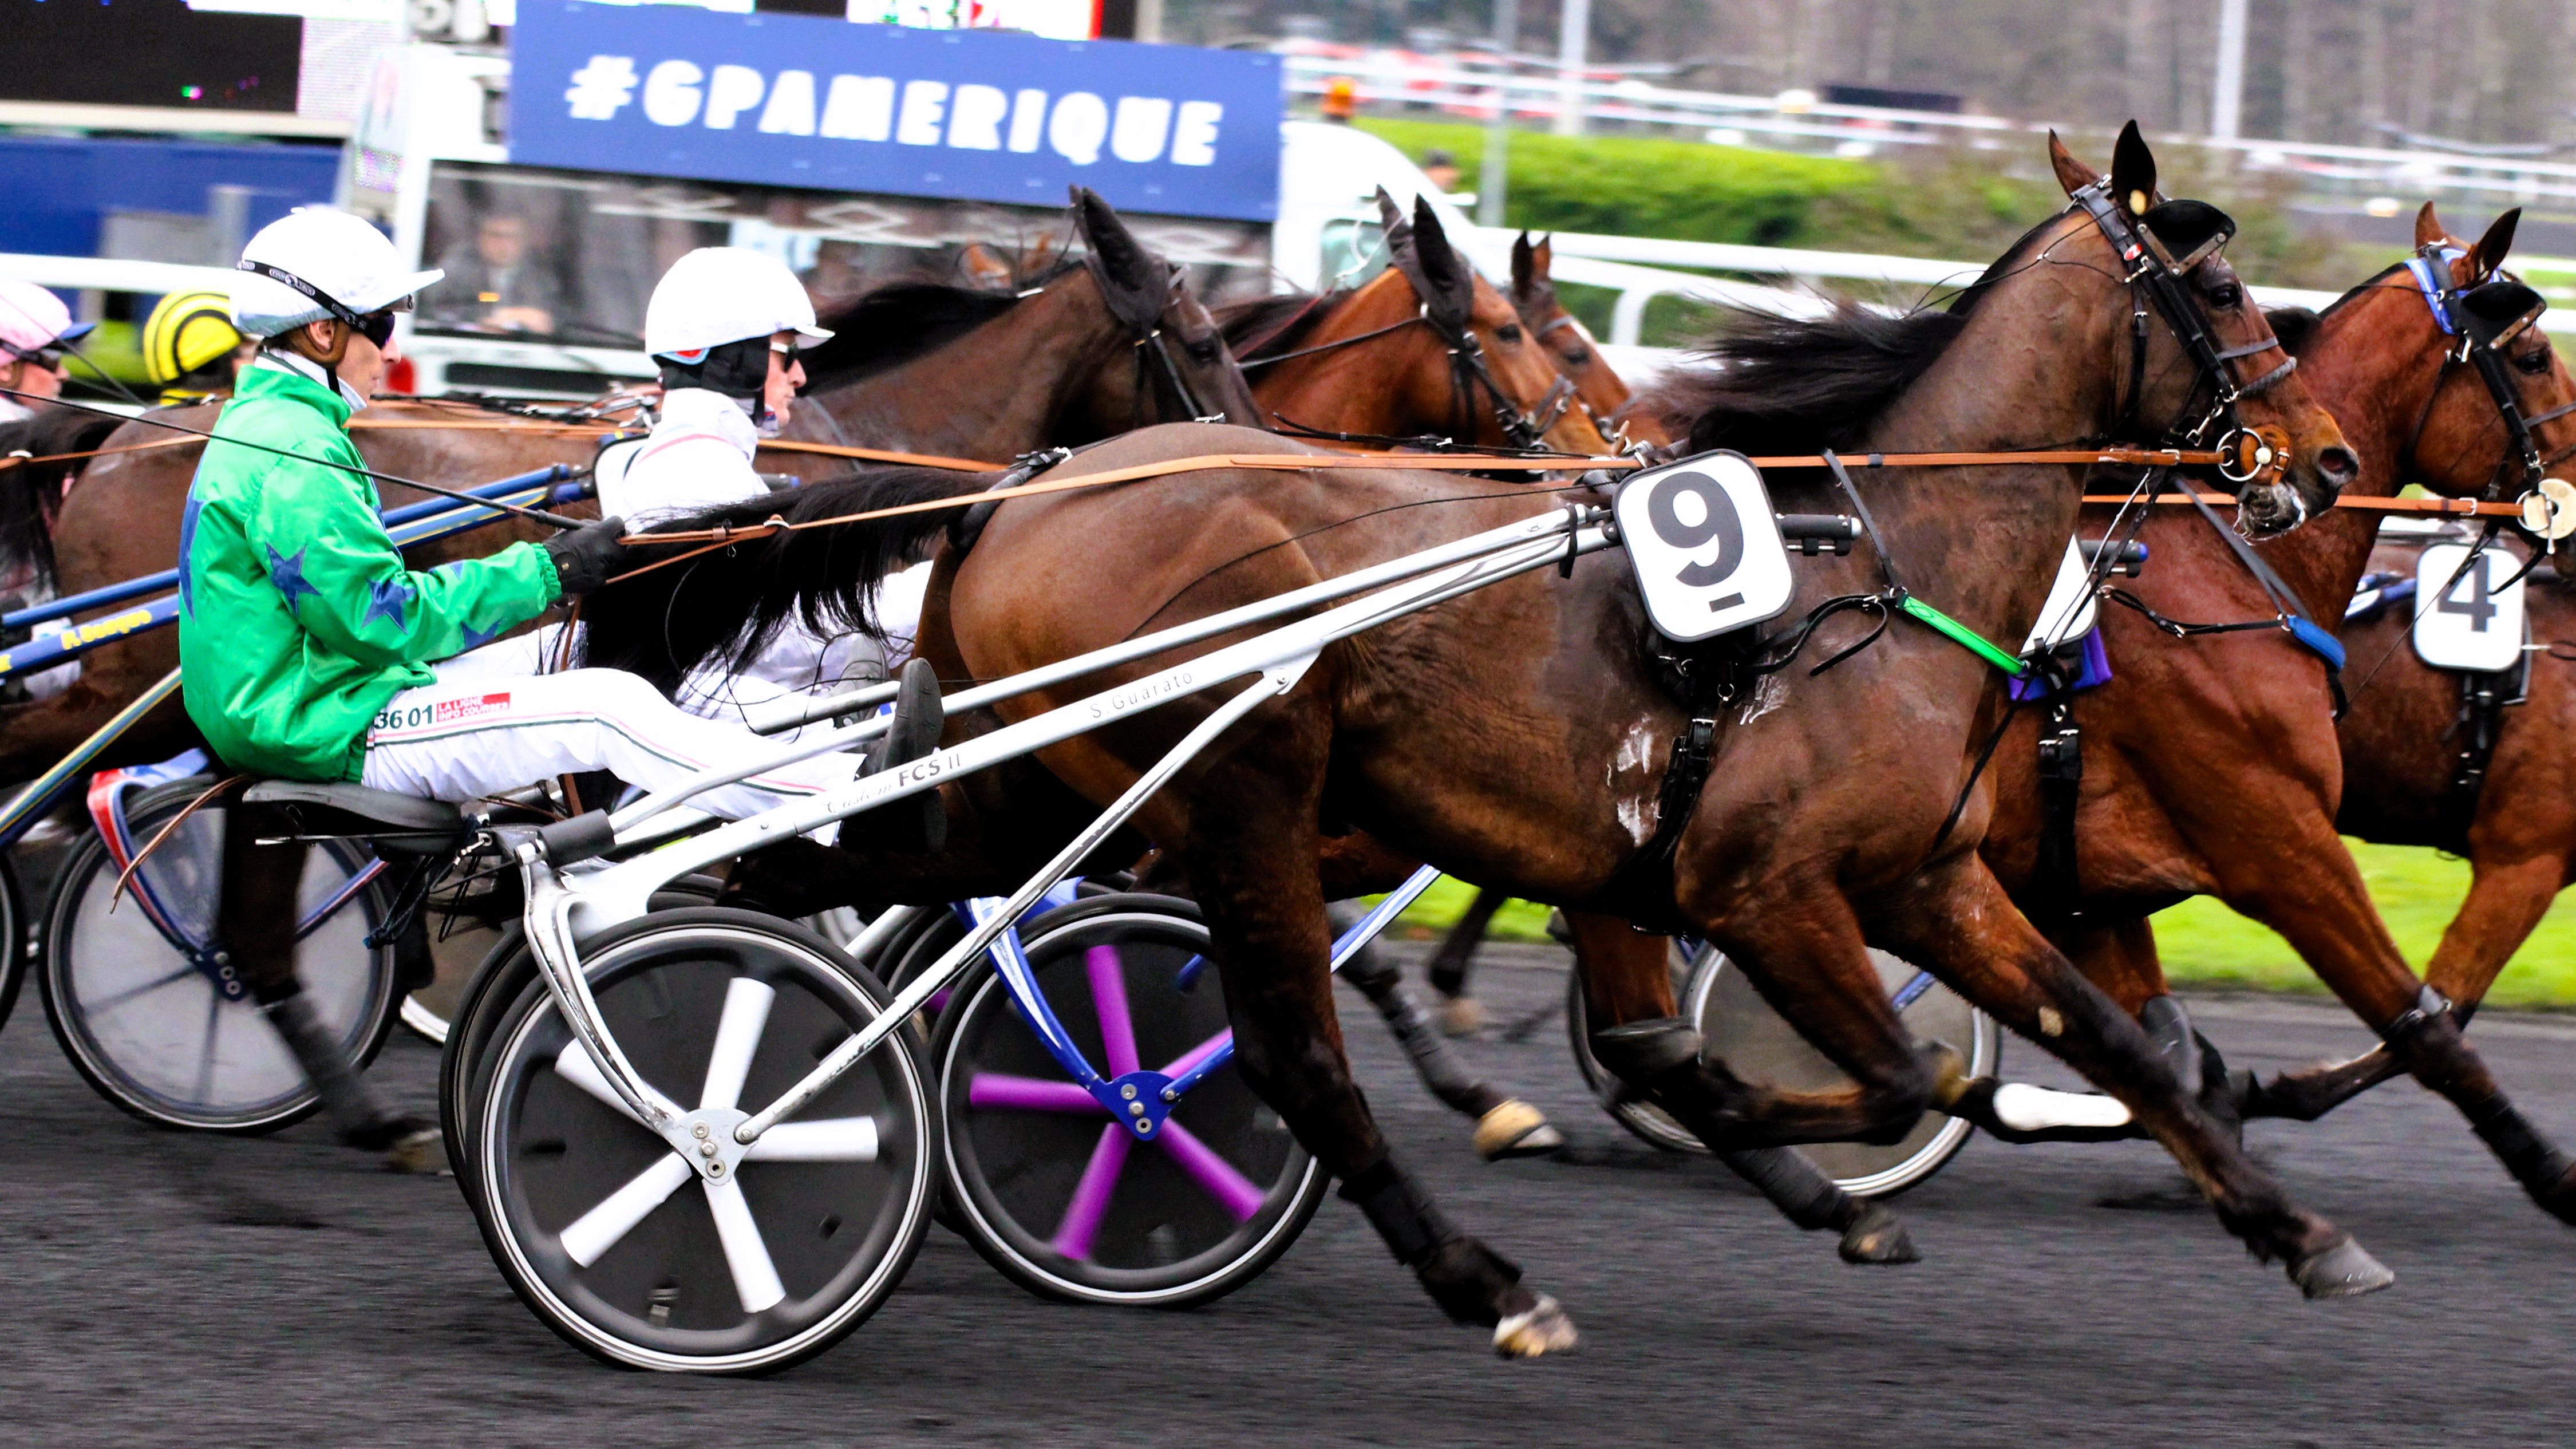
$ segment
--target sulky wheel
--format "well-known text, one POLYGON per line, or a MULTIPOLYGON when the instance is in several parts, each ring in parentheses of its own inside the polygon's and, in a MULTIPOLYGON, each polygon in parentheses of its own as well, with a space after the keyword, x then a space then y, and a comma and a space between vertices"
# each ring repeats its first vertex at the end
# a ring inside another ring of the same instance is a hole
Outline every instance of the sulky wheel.
MULTIPOLYGON (((1193 1086, 1151 1140, 1137 1141, 1062 1070, 1028 1027, 1000 976, 987 964, 963 980, 943 1016, 932 1048, 947 1124, 946 1189, 961 1232, 1002 1273, 1041 1296, 1086 1302, 1182 1308, 1214 1300, 1250 1281, 1287 1250, 1311 1219, 1328 1185, 1327 1175, 1229 1064, 1193 1086)), ((1208 949, 1208 934, 1193 905, 1164 896, 1115 894, 1085 899, 1030 921, 1022 937, 1039 988, 1089 1063, 1112 1079, 1141 1067, 1173 1074, 1231 1037, 1218 971, 1196 970, 1183 988, 1182 968, 1208 949)))
POLYGON ((23 984, 28 954, 20 892, 15 868, 7 851, 0 851, 0 1027, 5 1027, 23 984))
MULTIPOLYGON (((136 1116, 171 1126, 236 1133, 272 1132, 314 1111, 320 1100, 292 1054, 212 941, 227 809, 212 804, 188 816, 141 864, 118 901, 119 867, 102 837, 93 832, 73 851, 53 890, 39 979, 49 1020, 71 1063, 103 1096, 136 1116)), ((395 1017, 393 949, 366 944, 387 909, 377 882, 359 879, 374 860, 363 845, 334 841, 308 849, 298 902, 307 930, 297 947, 296 972, 319 1019, 360 1066, 373 1059, 395 1017)), ((139 791, 127 805, 128 831, 138 846, 151 840, 214 782, 197 776, 139 791)))
MULTIPOLYGON (((1652 1102, 1627 1093, 1594 1056, 1590 1048, 1588 1015, 1581 974, 1569 973, 1566 1013, 1571 1051, 1580 1074, 1608 1114, 1638 1138, 1662 1150, 1677 1152, 1705 1152, 1705 1147, 1692 1132, 1652 1102)), ((1690 975, 1690 954, 1677 939, 1667 949, 1667 961, 1676 1000, 1683 997, 1690 975)))
MULTIPOLYGON (((1724 1060, 1740 1077, 1792 1090, 1824 1090, 1849 1084, 1849 1078, 1783 1021, 1715 947, 1704 947, 1694 962, 1690 983, 1682 995, 1683 1014, 1703 1032, 1709 1053, 1724 1060)), ((1856 1143, 1815 1144, 1800 1149, 1847 1191, 1862 1197, 1891 1196, 1933 1175, 1963 1147, 1974 1128, 1963 1120, 1927 1111, 1907 1138, 1885 1148, 1856 1143)), ((1999 1068, 2001 1037, 1993 1020, 1910 964, 1875 948, 1869 954, 1912 1039, 1946 1041, 1967 1056, 1971 1076, 1991 1075, 1999 1068)))
MULTIPOLYGON (((938 1118, 916 1045, 898 1031, 752 1148, 730 1183, 700 1177, 676 1151, 627 1114, 562 1021, 523 946, 497 961, 469 991, 449 1044, 458 1091, 449 1124, 467 1133, 462 1183, 495 1260, 527 1306, 566 1340, 611 1363, 670 1371, 753 1373, 779 1369, 822 1351, 869 1316, 894 1290, 918 1249, 927 1219, 938 1118)), ((835 947, 794 923, 738 910, 692 908, 659 912, 605 931, 581 948, 603 1016, 637 1071, 659 1092, 684 1106, 759 1110, 880 1013, 883 990, 835 947)))

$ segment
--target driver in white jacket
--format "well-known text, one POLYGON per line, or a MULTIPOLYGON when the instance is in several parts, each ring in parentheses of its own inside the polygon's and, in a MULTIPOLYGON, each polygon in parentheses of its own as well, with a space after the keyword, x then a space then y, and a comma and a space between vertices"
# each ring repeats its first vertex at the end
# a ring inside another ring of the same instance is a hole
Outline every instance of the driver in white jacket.
MULTIPOLYGON (((783 264, 762 252, 715 246, 689 252, 656 285, 645 319, 645 345, 660 366, 663 398, 648 437, 604 450, 595 471, 602 514, 628 519, 630 534, 706 508, 765 496, 770 486, 753 467, 759 441, 783 427, 806 376, 796 354, 797 342, 827 340, 805 288, 783 264)), ((768 647, 740 674, 705 668, 683 682, 674 701, 694 715, 740 719, 750 709, 793 694, 819 694, 889 676, 892 659, 866 634, 820 637, 791 617, 768 647)), ((890 579, 876 606, 898 657, 909 649, 927 569, 890 579)), ((556 667, 561 633, 551 628, 525 637, 523 658, 532 674, 556 667)))

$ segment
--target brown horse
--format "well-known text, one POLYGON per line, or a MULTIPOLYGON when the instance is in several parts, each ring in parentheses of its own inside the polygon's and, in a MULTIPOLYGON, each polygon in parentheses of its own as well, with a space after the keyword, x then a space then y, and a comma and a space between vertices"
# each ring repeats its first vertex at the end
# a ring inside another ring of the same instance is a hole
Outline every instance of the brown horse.
MULTIPOLYGON (((2468 858, 2473 883, 2427 967, 2427 984, 2450 1000, 2463 1025, 2576 870, 2576 715, 2576 672, 2563 667, 2576 652, 2576 603, 2564 573, 2543 564, 2524 593, 2531 638, 2543 648, 2525 655, 2527 674, 2518 689, 2512 676, 2465 675, 2425 665, 2406 638, 2421 600, 2389 605, 2344 627, 2356 670, 2370 675, 2340 727, 2345 778, 2338 828, 2373 842, 2430 846, 2468 858), (2481 687, 2492 691, 2498 704, 2480 709, 2471 698, 2481 687)), ((2324 1072, 2295 1073, 2271 1085, 2273 1094, 2322 1110, 2405 1069, 2385 1046, 2324 1072)), ((2414 579, 2425 540, 2381 539, 2369 567, 2414 579)))
POLYGON ((1633 391, 1598 350, 1581 322, 1559 301, 1552 275, 1552 240, 1543 238, 1534 243, 1525 231, 1514 240, 1511 302, 1528 334, 1536 340, 1560 372, 1573 384, 1576 405, 1591 417, 1597 430, 1621 447, 1634 441, 1662 445, 1672 440, 1658 421, 1642 416, 1627 416, 1633 391))
MULTIPOLYGON (((2077 895, 2071 900, 2039 867, 2043 827, 2036 709, 2013 722, 1995 758, 1998 812, 1984 849, 1996 873, 2093 981, 2133 1014, 2146 1012, 2187 1081, 2200 1080, 2214 1107, 2238 1106, 2249 1115, 2310 1115, 2300 1083, 2251 1090, 2206 1056, 2165 986, 2147 914, 2193 894, 2213 894, 2288 938, 2328 985, 2394 1048, 2380 1064, 2405 1069, 2454 1102, 2532 1195, 2553 1214, 2576 1221, 2576 1170, 2515 1112, 2448 1014, 2423 1010, 2422 983, 2404 963, 2336 829, 2349 741, 2337 743, 2334 688, 2324 664, 2275 628, 2177 639, 2144 610, 2104 605, 2100 625, 2115 677, 2074 700, 2084 767, 2075 821, 2077 895)), ((2334 411, 2365 462, 2353 496, 2387 496, 2410 480, 2450 493, 2475 493, 2518 462, 2495 403, 2406 271, 2394 268, 2351 292, 2320 317, 2279 319, 2311 392, 2334 411)), ((2151 558, 2131 593, 2159 615, 2195 621, 2269 620, 2280 607, 2203 519, 2167 507, 2143 527, 2151 558)), ((2378 513, 2346 509, 2259 549, 2311 618, 2336 627, 2372 547, 2378 513)), ((2576 401, 2576 384, 2536 327, 2513 339, 2509 370, 2525 417, 2576 401)), ((2462 289, 2490 279, 2509 246, 2517 215, 2507 212, 2474 247, 2448 239, 2427 205, 2418 223, 2419 244, 2455 247, 2451 279, 2462 289)), ((2066 1134, 2017 1132, 1997 1121, 1983 1083, 1959 1109, 1982 1126, 2019 1140, 2066 1134)), ((2576 442, 2576 422, 2543 424, 2576 442)), ((2096 533, 2110 523, 2097 508, 2086 523, 2096 533)))
MULTIPOLYGON (((2005 710, 1999 680, 1977 656, 1928 628, 1825 622, 1838 661, 1694 721, 1658 681, 1632 576, 1613 557, 1498 584, 1328 648, 1300 682, 1185 771, 1138 818, 1143 834, 1175 851, 1208 917, 1246 1074, 1453 1318, 1490 1325, 1503 1352, 1540 1353, 1572 1342, 1572 1325, 1505 1260, 1457 1228, 1388 1154, 1344 1061, 1327 975, 1321 854, 1328 820, 1513 893, 1705 933, 1859 1085, 1827 1094, 1759 1090, 1711 1062, 1672 1011, 1669 977, 1622 981, 1596 966, 1587 981, 1600 1058, 1720 1150, 1903 1135, 1957 1058, 1905 1040, 1863 946, 1880 939, 2111 1089, 2183 1162, 2231 1230, 2315 1297, 2373 1290, 2390 1277, 2337 1228, 2300 1210, 2182 1090, 2147 1036, 2022 920, 1975 852, 1989 813, 1982 793, 1950 824, 1976 748, 2005 710), (1659 808, 1665 741, 1714 734, 1705 798, 1659 808)), ((2153 158, 2131 128, 2108 179, 2026 238, 1950 311, 1784 322, 1712 379, 1691 441, 1780 451, 2020 448, 2162 427, 2211 389, 2169 328, 2153 327, 2133 368, 2129 318, 2143 304, 2104 229, 2136 226, 2154 193, 2153 158)), ((1003 504, 968 552, 940 546, 921 645, 946 678, 995 678, 1544 511, 1526 490, 1422 473, 1215 471, 1003 504)), ((2031 464, 1872 477, 1869 507, 1886 550, 1799 565, 1798 603, 1824 622, 1836 598, 1883 599, 1898 568, 1969 630, 2016 639, 2035 617, 2077 516, 2081 469, 2031 464)), ((817 605, 859 619, 881 568, 946 531, 916 516, 717 554, 690 586, 761 621, 817 605)), ((2291 379, 2241 399, 2241 418, 2286 441, 2287 481, 2248 487, 2246 512, 2285 524, 2328 501, 2350 465, 2329 417, 2291 379)), ((1193 698, 1041 752, 1045 769, 1095 803, 1122 791, 1214 702, 1193 698)), ((2260 375, 2270 333, 2222 259, 2203 253, 2177 282, 2210 338, 2260 375)), ((1255 434, 1186 427, 1132 433, 1078 460, 1080 471, 1279 444, 1255 434)), ((793 517, 972 490, 977 482, 904 472, 795 497, 793 517)), ((1774 502, 1795 511, 1835 508, 1841 498, 1810 473, 1776 480, 1774 502)), ((658 610, 662 570, 613 607, 658 610)), ((1052 690, 1011 702, 1015 719, 1075 696, 1052 690)), ((2201 213, 2154 213, 2182 234, 2201 213)), ((865 820, 843 830, 844 845, 867 847, 865 820)))
POLYGON ((1575 390, 1516 310, 1449 243, 1434 212, 1422 202, 1409 223, 1380 192, 1390 267, 1356 288, 1317 295, 1287 294, 1225 309, 1219 314, 1257 396, 1281 430, 1322 440, 1364 447, 1432 438, 1482 446, 1543 443, 1565 451, 1598 454, 1609 446, 1588 415, 1574 404, 1575 390))
MULTIPOLYGON (((1099 198, 1080 191, 1073 210, 1090 257, 1060 265, 1038 290, 1014 296, 940 284, 902 283, 869 293, 827 319, 840 335, 807 353, 807 402, 794 412, 790 438, 996 461, 1047 446, 1084 444, 1146 422, 1218 415, 1251 423, 1259 414, 1214 321, 1171 265, 1140 245, 1099 198)), ((62 593, 77 593, 169 567, 199 444, 109 454, 92 462, 53 522, 52 545, 62 593)), ((588 429, 563 429, 436 404, 385 403, 361 413, 355 439, 372 469, 453 485, 490 481, 554 463, 587 464, 598 442, 588 429)), ((166 631, 108 645, 85 656, 81 679, 69 690, 37 703, 0 706, 0 780, 36 775, 176 666, 176 638, 166 631)), ((175 699, 132 729, 101 765, 164 758, 193 736, 175 699)), ((510 521, 410 552, 416 567, 490 552, 530 533, 530 525, 510 521)), ((820 477, 846 474, 845 459, 781 451, 764 453, 762 467, 820 477)), ((165 444, 172 435, 141 420, 118 428, 104 447, 165 444)), ((152 414, 192 428, 210 428, 218 407, 207 405, 152 414)), ((389 508, 427 496, 389 485, 383 498, 389 508)))

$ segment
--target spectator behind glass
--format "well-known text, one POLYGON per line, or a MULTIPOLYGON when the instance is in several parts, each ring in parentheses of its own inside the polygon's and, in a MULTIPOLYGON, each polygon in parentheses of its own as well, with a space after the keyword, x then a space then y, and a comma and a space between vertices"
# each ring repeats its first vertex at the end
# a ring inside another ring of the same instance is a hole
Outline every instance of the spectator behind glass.
POLYGON ((1424 175, 1443 194, 1456 192, 1462 173, 1453 155, 1445 149, 1432 149, 1425 153, 1422 164, 1424 175))
POLYGON ((428 320, 489 331, 553 332, 560 299, 555 279, 529 256, 528 226, 524 218, 508 213, 491 213, 480 218, 471 241, 452 247, 440 261, 448 280, 434 295, 445 303, 428 320))

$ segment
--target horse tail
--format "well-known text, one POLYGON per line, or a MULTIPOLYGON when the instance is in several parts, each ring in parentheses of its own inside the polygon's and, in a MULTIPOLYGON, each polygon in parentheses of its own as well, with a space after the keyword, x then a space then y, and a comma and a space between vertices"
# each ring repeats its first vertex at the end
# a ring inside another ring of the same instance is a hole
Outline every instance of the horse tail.
POLYGON ((30 416, 0 424, 0 557, 26 565, 43 591, 50 595, 57 577, 51 528, 70 484, 87 460, 59 455, 85 453, 100 446, 124 420, 69 408, 39 407, 30 416))
MULTIPOLYGON (((704 542, 638 547, 636 564, 681 560, 618 580, 592 598, 585 610, 584 662, 638 673, 669 693, 693 670, 719 659, 737 672, 764 651, 792 617, 821 635, 855 631, 885 638, 873 607, 884 578, 925 558, 960 510, 929 509, 894 517, 788 531, 701 552, 704 542)), ((775 517, 795 525, 913 504, 970 497, 994 486, 1000 474, 887 466, 659 523, 646 534, 753 527, 775 517)))

